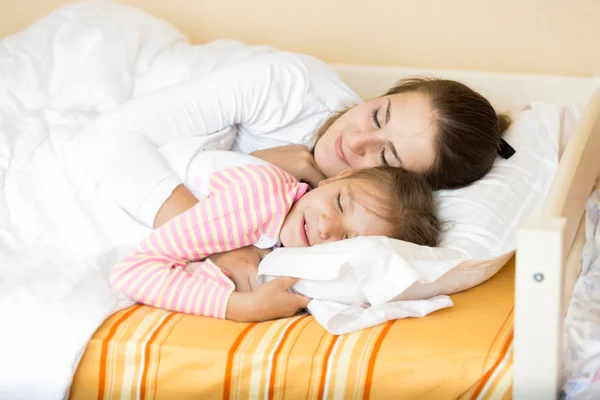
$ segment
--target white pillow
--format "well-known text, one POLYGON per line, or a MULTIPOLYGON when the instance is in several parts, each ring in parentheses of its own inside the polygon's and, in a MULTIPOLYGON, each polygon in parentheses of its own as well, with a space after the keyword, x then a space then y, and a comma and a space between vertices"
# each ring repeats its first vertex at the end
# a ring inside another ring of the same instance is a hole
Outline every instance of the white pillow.
POLYGON ((451 248, 465 253, 471 260, 485 260, 505 254, 515 249, 516 231, 522 220, 527 216, 540 213, 558 165, 558 153, 554 139, 560 135, 560 124, 549 128, 541 121, 540 112, 561 113, 558 108, 554 107, 548 110, 529 108, 520 113, 503 137, 517 152, 508 160, 498 158, 491 171, 482 179, 467 187, 456 190, 448 190, 436 192, 439 203, 439 216, 442 221, 451 224, 452 228, 441 237, 440 247, 451 248))
MULTIPOLYGON (((539 213, 543 205, 558 165, 559 143, 564 134, 563 123, 566 119, 565 114, 572 110, 558 105, 533 104, 516 116, 503 138, 517 151, 510 159, 504 160, 499 157, 491 171, 482 179, 466 188, 438 192, 440 219, 450 227, 442 236, 440 246, 434 249, 406 243, 394 250, 402 260, 403 269, 408 266, 415 270, 412 286, 407 289, 407 282, 385 282, 386 299, 420 299, 442 294, 449 294, 470 288, 490 278, 502 267, 514 252, 517 228, 525 217, 539 213), (438 265, 433 274, 423 270, 422 265, 438 265)), ((290 274, 307 278, 307 270, 334 269, 346 271, 348 266, 357 271, 365 271, 378 256, 377 252, 365 258, 365 242, 357 239, 346 240, 344 244, 335 243, 317 246, 302 250, 302 257, 293 249, 276 249, 262 261, 259 270, 263 281, 275 276, 290 274), (317 256, 326 252, 329 245, 332 250, 331 254, 340 253, 339 259, 331 255, 319 265, 317 256), (304 262, 310 258, 310 266, 304 262), (340 246, 345 250, 341 255, 340 246)), ((345 284, 348 288, 346 293, 331 291, 322 300, 342 302, 348 298, 348 293, 366 293, 357 276, 353 281, 345 277, 345 284), (351 289, 352 281, 356 287, 351 289)), ((323 289, 311 290, 311 282, 300 281, 294 288, 303 293, 323 293, 323 289)), ((373 248, 386 248, 386 238, 369 238, 373 248)), ((398 258, 385 257, 396 264, 387 267, 394 268, 398 265, 398 258)), ((312 285, 323 284, 315 281, 312 285)), ((373 277, 381 281, 385 278, 373 277)), ((570 120, 576 119, 570 114, 570 120)))

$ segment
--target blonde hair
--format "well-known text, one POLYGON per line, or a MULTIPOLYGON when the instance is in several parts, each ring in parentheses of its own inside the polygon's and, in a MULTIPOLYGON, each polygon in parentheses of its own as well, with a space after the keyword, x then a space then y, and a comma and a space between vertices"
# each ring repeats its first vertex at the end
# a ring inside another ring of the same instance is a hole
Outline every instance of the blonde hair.
POLYGON ((381 191, 382 195, 377 195, 362 189, 367 195, 375 198, 378 205, 378 210, 369 210, 387 222, 391 227, 386 236, 392 238, 427 246, 436 246, 440 232, 440 223, 436 216, 436 206, 431 188, 424 177, 400 168, 386 167, 380 167, 357 170, 341 179, 350 179, 362 181, 369 184, 375 184, 381 191))

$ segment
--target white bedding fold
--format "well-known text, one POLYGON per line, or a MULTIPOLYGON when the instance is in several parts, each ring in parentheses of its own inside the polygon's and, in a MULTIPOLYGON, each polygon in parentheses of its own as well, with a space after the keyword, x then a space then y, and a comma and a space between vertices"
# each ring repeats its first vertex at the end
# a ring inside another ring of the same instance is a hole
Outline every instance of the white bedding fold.
MULTIPOLYGON (((247 47, 231 40, 199 46, 191 46, 182 34, 168 24, 141 11, 106 0, 92 0, 68 5, 40 20, 22 32, 0 42, 0 310, 3 325, 0 335, 0 398, 49 399, 64 397, 88 339, 110 313, 131 303, 108 288, 108 272, 130 244, 137 243, 150 230, 132 217, 148 222, 157 201, 148 201, 148 208, 126 211, 78 171, 67 149, 73 138, 97 116, 128 100, 168 86, 200 77, 218 68, 270 51, 269 47, 247 47), (116 250, 91 255, 109 248, 116 250)), ((343 302, 315 301, 317 320, 333 332, 340 328, 353 330, 389 319, 421 315, 451 304, 447 297, 434 298, 429 302, 403 302, 404 309, 383 304, 399 291, 396 286, 388 291, 364 290, 365 300, 381 306, 362 313, 360 306, 345 306, 343 302)), ((159 150, 164 154, 175 152, 181 156, 171 167, 184 174, 195 154, 167 146, 159 150)), ((422 274, 410 277, 414 281, 433 281, 444 271, 422 268, 422 274)), ((159 198, 175 184, 174 176, 166 176, 159 198)), ((224 139, 230 140, 234 132, 224 132, 224 139)), ((312 288, 298 288, 308 294, 312 288)), ((270 273, 266 262, 262 271, 270 273)))
POLYGON ((108 288, 108 272, 127 246, 137 242, 150 231, 148 227, 136 222, 106 194, 79 173, 65 151, 72 138, 97 116, 134 97, 207 74, 218 67, 269 50, 261 47, 248 47, 233 41, 224 41, 204 46, 192 46, 182 34, 168 24, 141 11, 106 0, 93 0, 69 4, 39 20, 22 32, 3 39, 0 43, 0 314, 2 318, 0 339, 0 398, 57 399, 65 397, 78 362, 88 340, 103 320, 115 310, 130 303, 108 288), (104 250, 125 245, 109 252, 104 250))

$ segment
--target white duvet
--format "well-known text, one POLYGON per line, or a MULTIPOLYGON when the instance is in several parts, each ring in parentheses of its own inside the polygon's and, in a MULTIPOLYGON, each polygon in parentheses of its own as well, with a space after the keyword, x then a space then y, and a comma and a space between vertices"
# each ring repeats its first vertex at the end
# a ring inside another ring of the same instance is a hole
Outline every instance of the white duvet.
POLYGON ((570 302, 564 325, 564 355, 563 362, 564 366, 561 398, 579 400, 600 399, 600 250, 600 191, 596 190, 588 200, 586 208, 586 242, 582 257, 583 261, 581 275, 576 283, 570 302))
MULTIPOLYGON (((219 66, 241 60, 266 49, 262 47, 248 47, 233 41, 221 41, 216 45, 191 46, 183 35, 164 22, 137 10, 104 0, 97 0, 69 5, 38 21, 24 31, 3 40, 0 46, 0 309, 2 320, 0 332, 0 398, 46 399, 61 398, 66 395, 79 360, 90 337, 107 316, 132 302, 109 287, 108 278, 111 269, 130 247, 149 233, 149 228, 137 222, 81 171, 71 142, 86 125, 100 114, 134 97, 209 73, 219 66)), ((409 302, 400 309, 383 306, 370 316, 368 326, 393 317, 420 316, 452 304, 448 297, 409 302)), ((189 140, 163 146, 159 149, 182 180, 189 184, 187 169, 198 147, 189 140)), ((328 321, 338 314, 348 320, 346 308, 330 309, 338 303, 325 303, 320 306, 328 321)))
POLYGON ((95 117, 131 98, 208 73, 218 66, 219 60, 244 58, 248 49, 235 42, 221 42, 218 49, 211 45, 191 46, 183 35, 164 22, 135 9, 128 8, 106 0, 95 0, 69 5, 36 22, 26 30, 0 42, 0 318, 0 398, 47 399, 62 398, 67 394, 74 371, 91 335, 107 316, 130 303, 108 287, 108 271, 132 243, 138 242, 150 230, 136 222, 103 193, 81 177, 68 152, 70 140, 95 117))
MULTIPOLYGON (((266 49, 262 47, 248 47, 233 41, 221 41, 216 45, 191 46, 183 35, 164 22, 137 10, 104 0, 94 0, 67 6, 38 21, 24 31, 3 40, 0 46, 0 310, 2 321, 0 332, 0 398, 47 399, 62 398, 67 394, 77 365, 91 335, 110 314, 133 303, 109 287, 108 278, 110 271, 128 249, 149 233, 150 229, 136 221, 81 171, 71 142, 86 125, 100 114, 134 97, 209 73, 220 65, 241 60, 266 49)), ((358 305, 351 313, 347 305, 324 301, 311 308, 320 323, 328 329, 333 325, 358 329, 394 318, 421 316, 452 304, 447 295, 432 299, 406 302, 399 306, 384 305, 367 314, 358 305), (363 316, 357 324, 356 314, 363 316)), ((167 144, 159 149, 180 178, 190 186, 195 180, 187 169, 196 162, 211 161, 208 151, 198 158, 194 139, 167 144)))
POLYGON ((98 0, 71 4, 38 21, 24 31, 3 40, 0 44, 0 318, 0 398, 47 399, 63 398, 67 394, 74 371, 90 337, 103 320, 115 310, 131 303, 108 288, 107 274, 129 244, 137 243, 149 230, 135 222, 106 196, 81 179, 66 153, 69 141, 94 117, 133 97, 210 72, 220 57, 244 57, 243 45, 233 42, 220 43, 219 50, 210 45, 192 47, 183 35, 166 23, 142 12, 107 1, 98 0))

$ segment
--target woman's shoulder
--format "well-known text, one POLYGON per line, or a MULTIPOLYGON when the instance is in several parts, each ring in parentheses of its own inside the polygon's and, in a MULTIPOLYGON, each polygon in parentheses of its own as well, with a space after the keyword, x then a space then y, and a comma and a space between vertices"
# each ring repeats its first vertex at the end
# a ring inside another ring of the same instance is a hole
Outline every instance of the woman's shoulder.
POLYGON ((271 81, 283 87, 286 83, 302 89, 313 96, 328 110, 333 113, 362 102, 360 98, 339 76, 328 64, 312 56, 306 54, 287 52, 274 49, 253 58, 254 63, 257 68, 272 68, 271 81))
POLYGON ((332 112, 336 112, 363 102, 360 98, 341 78, 328 64, 310 55, 298 53, 285 53, 288 57, 303 68, 305 75, 308 89, 326 108, 332 112))

